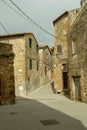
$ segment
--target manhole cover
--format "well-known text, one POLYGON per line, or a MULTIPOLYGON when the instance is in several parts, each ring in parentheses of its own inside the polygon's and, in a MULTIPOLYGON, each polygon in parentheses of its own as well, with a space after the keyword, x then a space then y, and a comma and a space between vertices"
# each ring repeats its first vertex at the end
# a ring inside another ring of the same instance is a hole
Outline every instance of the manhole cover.
POLYGON ((51 119, 47 120, 41 120, 40 122, 45 126, 52 125, 56 125, 60 124, 57 120, 51 119))

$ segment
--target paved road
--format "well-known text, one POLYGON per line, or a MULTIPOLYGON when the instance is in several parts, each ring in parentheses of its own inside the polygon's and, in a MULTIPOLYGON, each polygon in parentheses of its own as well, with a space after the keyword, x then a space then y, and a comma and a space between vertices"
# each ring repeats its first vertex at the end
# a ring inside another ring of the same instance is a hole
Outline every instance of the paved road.
POLYGON ((49 84, 45 86, 44 86, 33 92, 26 97, 18 99, 15 105, 1 106, 0 109, 0 130, 87 130, 87 104, 79 102, 75 102, 70 100, 62 95, 58 95, 53 93, 51 86, 49 84))

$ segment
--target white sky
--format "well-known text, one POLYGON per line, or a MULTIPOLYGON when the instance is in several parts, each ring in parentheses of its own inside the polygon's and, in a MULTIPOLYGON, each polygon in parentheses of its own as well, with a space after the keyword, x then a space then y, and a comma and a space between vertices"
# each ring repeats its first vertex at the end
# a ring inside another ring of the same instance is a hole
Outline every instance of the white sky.
MULTIPOLYGON (((41 26, 46 30, 51 33, 54 34, 53 21, 60 15, 67 10, 75 9, 80 7, 80 0, 13 0, 25 13, 41 26)), ((36 38, 39 43, 47 43, 49 45, 53 45, 53 42, 54 38, 46 33, 42 31, 33 24, 32 23, 31 21, 26 21, 25 19, 18 15, 13 11, 6 5, 0 0, 0 22, 5 26, 9 33, 17 33, 28 32, 32 32, 34 34, 36 38)), ((0 34, 6 34, 6 33, 0 25, 0 34)), ((16 9, 17 10, 9 1, 10 0, 3 0, 6 1, 10 6, 11 4, 11 7, 16 9)))

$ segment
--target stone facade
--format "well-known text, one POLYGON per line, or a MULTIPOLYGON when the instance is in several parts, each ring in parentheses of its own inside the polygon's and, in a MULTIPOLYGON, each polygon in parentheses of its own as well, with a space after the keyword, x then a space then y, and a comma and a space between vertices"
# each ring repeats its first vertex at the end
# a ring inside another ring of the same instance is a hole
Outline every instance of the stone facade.
POLYGON ((52 63, 52 57, 50 49, 48 45, 42 44, 43 45, 39 45, 39 61, 40 59, 39 64, 39 68, 40 82, 41 85, 45 84, 52 80, 52 65, 51 67, 52 63))
POLYGON ((14 65, 13 67, 14 61, 14 54, 12 49, 12 45, 3 43, 4 44, 0 43, 0 105, 10 104, 14 104, 15 102, 15 88, 14 73, 14 65))
POLYGON ((67 36, 68 38, 68 45, 69 49, 68 50, 69 54, 68 59, 68 71, 69 81, 70 95, 71 99, 76 100, 76 99, 87 102, 87 3, 83 8, 80 13, 76 19, 74 23, 68 32, 67 36))
POLYGON ((56 37, 54 39, 54 86, 55 92, 56 92, 60 93, 66 91, 64 92, 68 92, 68 85, 67 81, 68 83, 67 67, 68 51, 67 37, 67 33, 72 24, 77 16, 80 10, 81 9, 74 9, 76 10, 67 11, 64 13, 54 21, 53 20, 54 28, 54 34, 56 37))
POLYGON ((34 90, 35 89, 39 86, 39 80, 38 75, 39 73, 37 69, 38 63, 38 44, 33 34, 31 33, 20 33, 22 34, 18 34, 4 35, 0 36, 0 42, 5 43, 3 42, 8 43, 9 43, 13 45, 13 51, 15 55, 14 62, 14 67, 15 83, 15 90, 16 96, 20 96, 25 95, 29 92, 34 90), (34 85, 35 84, 37 85, 34 85))

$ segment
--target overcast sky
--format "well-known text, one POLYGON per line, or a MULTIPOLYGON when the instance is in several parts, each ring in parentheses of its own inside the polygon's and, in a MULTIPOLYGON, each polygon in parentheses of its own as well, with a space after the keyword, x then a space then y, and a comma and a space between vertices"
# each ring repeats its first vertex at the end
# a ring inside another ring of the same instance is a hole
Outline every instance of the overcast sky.
MULTIPOLYGON (((41 26, 46 30, 51 33, 54 34, 54 32, 53 21, 64 12, 67 10, 75 9, 80 7, 80 0, 13 0, 23 11, 37 23, 41 26)), ((43 31, 39 28, 34 25, 31 21, 28 21, 22 17, 17 14, 12 10, 4 3, 0 0, 0 21, 5 27, 9 33, 17 33, 28 32, 32 32, 35 36, 38 42, 41 43, 47 43, 49 45, 53 45, 53 42, 54 38, 43 31)), ((6 34, 5 30, 0 26, 0 34, 6 34)), ((10 0, 3 0, 5 1, 13 8, 15 8, 17 10, 9 1, 10 0)))

